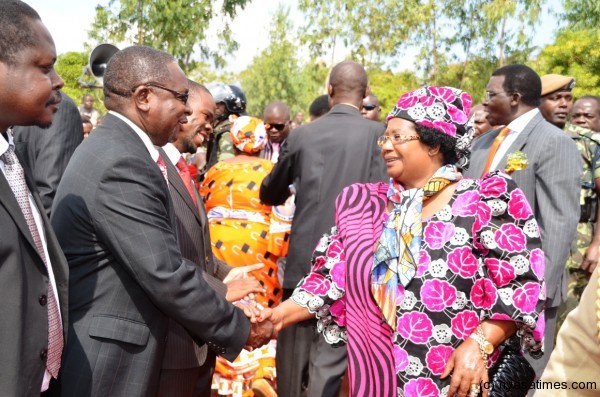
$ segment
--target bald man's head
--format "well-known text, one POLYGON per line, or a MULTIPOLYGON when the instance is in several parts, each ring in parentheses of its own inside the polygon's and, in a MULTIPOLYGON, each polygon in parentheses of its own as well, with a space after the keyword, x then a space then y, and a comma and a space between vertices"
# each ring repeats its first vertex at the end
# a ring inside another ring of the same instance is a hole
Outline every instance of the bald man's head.
POLYGON ((365 70, 363 66, 353 61, 343 61, 335 66, 332 70, 329 79, 329 94, 334 105, 340 103, 350 103, 360 108, 362 104, 362 99, 368 95, 368 78, 365 70))
POLYGON ((285 103, 278 101, 274 101, 265 107, 264 116, 264 122, 270 142, 275 143, 281 143, 288 137, 290 130, 290 109, 285 103))

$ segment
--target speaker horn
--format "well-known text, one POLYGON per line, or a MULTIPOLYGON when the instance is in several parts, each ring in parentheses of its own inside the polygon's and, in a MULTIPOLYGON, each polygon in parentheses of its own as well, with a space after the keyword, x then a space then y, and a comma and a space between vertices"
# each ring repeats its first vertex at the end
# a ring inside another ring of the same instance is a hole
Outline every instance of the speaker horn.
POLYGON ((120 50, 114 45, 105 43, 99 45, 93 49, 90 55, 88 63, 84 68, 82 72, 82 75, 79 80, 80 87, 88 88, 103 88, 103 79, 107 64, 112 56, 120 50), (87 82, 83 80, 84 75, 92 76, 95 80, 91 82, 87 82))

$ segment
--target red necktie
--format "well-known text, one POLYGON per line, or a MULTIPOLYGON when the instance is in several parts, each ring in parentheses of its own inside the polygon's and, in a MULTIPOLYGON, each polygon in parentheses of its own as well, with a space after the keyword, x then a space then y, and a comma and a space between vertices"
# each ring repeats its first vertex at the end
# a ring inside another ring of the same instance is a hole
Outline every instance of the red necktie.
MULTIPOLYGON (((5 165, 5 176, 24 216, 37 250, 47 268, 48 266, 47 259, 43 247, 41 237, 34 218, 33 213, 29 199, 29 191, 25 179, 24 171, 17 158, 14 151, 14 147, 10 145, 8 150, 0 157, 5 165)), ((48 315, 48 349, 46 363, 46 368, 52 377, 57 378, 61 363, 61 358, 64 344, 63 335, 62 324, 57 302, 52 284, 49 280, 48 285, 47 301, 48 315)))
POLYGON ((510 131, 509 127, 504 127, 499 133, 494 140, 489 152, 485 167, 483 168, 482 176, 489 171, 494 158, 498 150, 500 145, 506 136, 510 131))
POLYGON ((197 202, 194 191, 192 187, 192 181, 191 176, 188 165, 181 156, 176 165, 179 171, 180 176, 184 183, 193 201, 195 206, 197 207, 197 202))

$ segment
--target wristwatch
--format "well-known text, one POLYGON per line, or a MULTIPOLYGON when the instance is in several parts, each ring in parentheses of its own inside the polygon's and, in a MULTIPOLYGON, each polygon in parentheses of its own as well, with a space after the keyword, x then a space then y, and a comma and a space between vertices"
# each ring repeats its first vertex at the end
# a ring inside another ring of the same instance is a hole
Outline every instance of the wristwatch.
POLYGON ((487 367, 488 356, 492 354, 494 350, 493 344, 488 341, 485 337, 481 325, 478 325, 475 331, 470 336, 470 338, 474 339, 479 345, 480 350, 484 363, 487 367))

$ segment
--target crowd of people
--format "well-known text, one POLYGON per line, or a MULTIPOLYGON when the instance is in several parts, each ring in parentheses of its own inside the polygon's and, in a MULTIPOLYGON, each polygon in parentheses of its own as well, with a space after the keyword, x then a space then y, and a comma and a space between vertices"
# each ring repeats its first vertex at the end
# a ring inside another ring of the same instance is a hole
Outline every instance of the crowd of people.
POLYGON ((540 76, 528 66, 517 64, 500 67, 489 76, 483 103, 475 105, 470 94, 457 88, 425 85, 402 93, 392 110, 382 109, 363 66, 346 60, 331 68, 326 93, 316 98, 308 110, 309 119, 274 97, 261 115, 247 115, 245 91, 233 84, 215 83, 204 86, 187 78, 171 54, 144 46, 131 46, 113 54, 103 75, 104 116, 94 108, 95 97, 86 93, 79 108, 61 89, 64 83, 54 69, 56 51, 52 37, 34 9, 19 0, 0 1, 0 287, 1 305, 0 388, 6 396, 123 396, 196 397, 221 395, 238 397, 385 396, 411 397, 512 395, 596 396, 600 369, 600 232, 595 226, 600 214, 600 98, 587 95, 573 99, 574 77, 554 74, 540 76), (522 384, 497 385, 496 370, 512 350, 520 357, 522 384), (585 388, 547 389, 526 376, 530 371, 544 386, 584 381, 585 388), (511 394, 498 394, 494 387, 509 388, 511 394))

